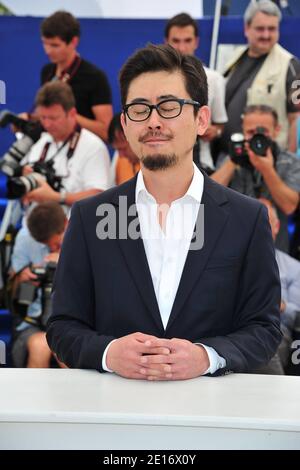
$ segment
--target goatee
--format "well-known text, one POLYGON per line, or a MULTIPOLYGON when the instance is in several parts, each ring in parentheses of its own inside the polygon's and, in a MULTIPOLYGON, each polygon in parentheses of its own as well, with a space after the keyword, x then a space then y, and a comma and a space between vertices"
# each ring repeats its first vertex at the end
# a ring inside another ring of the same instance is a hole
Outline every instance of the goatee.
POLYGON ((141 157, 141 161, 145 168, 152 171, 164 170, 173 167, 177 164, 178 160, 178 157, 174 154, 167 155, 165 154, 157 154, 155 155, 149 155, 143 156, 141 157))

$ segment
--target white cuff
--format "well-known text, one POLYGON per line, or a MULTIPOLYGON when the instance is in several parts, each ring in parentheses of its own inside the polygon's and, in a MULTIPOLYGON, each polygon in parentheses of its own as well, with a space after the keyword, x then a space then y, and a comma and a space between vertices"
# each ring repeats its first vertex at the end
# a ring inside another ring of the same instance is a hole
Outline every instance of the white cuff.
POLYGON ((115 371, 110 370, 107 366, 106 363, 106 359, 108 351, 109 348, 112 343, 117 340, 112 340, 107 346, 104 351, 102 358, 102 369, 106 371, 107 372, 113 373, 115 371))
POLYGON ((210 366, 209 367, 202 375, 211 374, 215 373, 218 370, 222 368, 226 367, 226 361, 223 357, 219 356, 217 352, 211 347, 205 345, 201 343, 195 343, 202 346, 208 354, 210 366))

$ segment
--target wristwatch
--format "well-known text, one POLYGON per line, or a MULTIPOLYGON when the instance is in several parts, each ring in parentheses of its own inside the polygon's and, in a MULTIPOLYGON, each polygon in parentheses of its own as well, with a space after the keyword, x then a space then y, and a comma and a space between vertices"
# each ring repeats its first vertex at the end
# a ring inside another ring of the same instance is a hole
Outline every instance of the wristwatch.
POLYGON ((59 204, 64 205, 66 204, 66 199, 67 191, 64 189, 60 191, 60 197, 59 204))

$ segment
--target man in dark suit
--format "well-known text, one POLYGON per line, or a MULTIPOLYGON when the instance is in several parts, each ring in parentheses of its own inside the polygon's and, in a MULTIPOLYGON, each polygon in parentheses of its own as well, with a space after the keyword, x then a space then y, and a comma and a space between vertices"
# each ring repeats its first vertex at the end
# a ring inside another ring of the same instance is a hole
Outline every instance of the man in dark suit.
POLYGON ((86 368, 112 372, 128 378, 155 380, 187 379, 207 374, 218 375, 230 372, 246 372, 268 361, 274 354, 281 338, 279 316, 280 287, 271 234, 266 211, 261 204, 215 183, 193 165, 192 153, 197 134, 202 135, 209 124, 209 109, 207 105, 207 81, 202 67, 169 46, 150 45, 131 56, 121 70, 120 79, 123 109, 122 124, 126 137, 141 163, 141 170, 135 178, 98 196, 75 204, 65 237, 54 286, 53 313, 49 321, 47 337, 50 346, 60 360, 70 367, 86 368))

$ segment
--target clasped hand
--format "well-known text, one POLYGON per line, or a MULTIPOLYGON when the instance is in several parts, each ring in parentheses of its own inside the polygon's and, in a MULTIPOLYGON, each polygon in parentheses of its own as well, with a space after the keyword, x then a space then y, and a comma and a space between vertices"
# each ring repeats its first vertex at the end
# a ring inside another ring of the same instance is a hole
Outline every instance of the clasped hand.
POLYGON ((209 366, 209 359, 205 350, 201 345, 197 345, 187 340, 175 338, 171 339, 162 339, 141 333, 133 333, 133 334, 125 336, 114 341, 109 347, 106 358, 107 367, 118 375, 128 378, 150 380, 182 380, 197 377, 205 373, 209 366))

